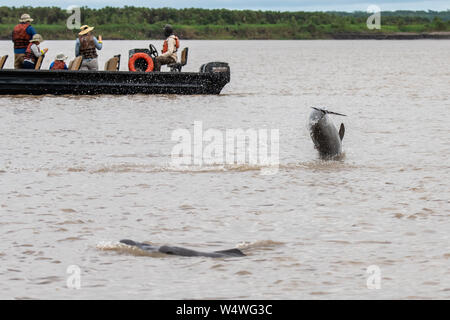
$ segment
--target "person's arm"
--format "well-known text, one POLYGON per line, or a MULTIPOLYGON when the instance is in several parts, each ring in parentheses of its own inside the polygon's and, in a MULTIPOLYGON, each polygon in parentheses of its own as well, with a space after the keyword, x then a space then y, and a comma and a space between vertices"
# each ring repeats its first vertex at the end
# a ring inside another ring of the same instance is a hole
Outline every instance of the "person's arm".
POLYGON ((36 57, 40 57, 41 55, 45 55, 47 53, 48 49, 48 48, 43 49, 43 50, 39 48, 36 44, 33 44, 31 47, 31 49, 33 53, 36 57))
POLYGON ((36 44, 33 44, 31 47, 31 49, 33 53, 37 58, 41 56, 43 54, 42 52, 36 44))
POLYGON ((80 47, 80 43, 78 38, 76 41, 75 50, 75 57, 78 57, 80 55, 79 51, 80 47))
POLYGON ((31 38, 37 33, 33 26, 29 25, 31 26, 28 26, 26 30, 27 34, 31 36, 31 38))
POLYGON ((53 61, 50 65, 49 70, 51 70, 54 65, 54 63, 53 61))
POLYGON ((171 37, 168 38, 168 51, 160 56, 164 57, 171 56, 175 51, 176 42, 175 38, 171 36, 171 37))
POLYGON ((96 39, 98 38, 94 37, 93 38, 94 42, 97 50, 101 50, 102 48, 102 41, 96 39))

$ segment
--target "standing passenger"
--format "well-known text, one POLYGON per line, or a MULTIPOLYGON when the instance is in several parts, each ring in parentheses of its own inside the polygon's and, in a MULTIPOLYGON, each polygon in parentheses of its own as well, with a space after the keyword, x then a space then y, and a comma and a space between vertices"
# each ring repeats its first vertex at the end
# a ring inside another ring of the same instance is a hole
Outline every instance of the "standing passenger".
POLYGON ((83 60, 79 70, 98 70, 98 58, 97 50, 102 50, 102 38, 100 35, 98 40, 92 33, 94 27, 90 27, 87 25, 81 26, 81 31, 79 34, 79 38, 76 40, 75 57, 82 56, 83 60))
POLYGON ((21 69, 23 64, 25 53, 31 39, 36 33, 35 29, 31 25, 32 19, 29 14, 22 14, 22 15, 19 21, 20 23, 15 26, 12 35, 12 40, 14 44, 14 69, 21 69))

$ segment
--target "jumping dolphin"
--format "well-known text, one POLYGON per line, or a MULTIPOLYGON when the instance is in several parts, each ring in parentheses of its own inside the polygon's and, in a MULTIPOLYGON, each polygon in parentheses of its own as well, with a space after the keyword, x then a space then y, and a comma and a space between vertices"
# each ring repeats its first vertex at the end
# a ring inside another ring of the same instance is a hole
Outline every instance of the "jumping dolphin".
POLYGON ((346 116, 346 115, 318 108, 312 107, 313 110, 310 115, 308 127, 310 132, 310 135, 315 146, 318 151, 321 158, 328 159, 333 158, 340 155, 342 151, 342 141, 345 131, 344 123, 341 123, 339 133, 332 121, 328 116, 328 114, 340 115, 341 116, 346 116))
POLYGON ((119 242, 128 245, 138 247, 139 249, 150 252, 157 252, 164 253, 170 255, 174 255, 190 257, 210 257, 214 258, 237 257, 241 257, 246 255, 238 249, 232 249, 219 251, 209 252, 202 252, 184 248, 179 247, 165 246, 161 246, 159 247, 148 244, 133 241, 133 240, 124 239, 119 242))

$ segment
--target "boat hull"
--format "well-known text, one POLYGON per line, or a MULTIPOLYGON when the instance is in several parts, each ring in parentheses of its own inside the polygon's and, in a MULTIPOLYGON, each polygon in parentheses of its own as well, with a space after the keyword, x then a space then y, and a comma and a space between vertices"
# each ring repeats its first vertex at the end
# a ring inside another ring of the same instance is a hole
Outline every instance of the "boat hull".
POLYGON ((15 95, 19 94, 42 95, 47 94, 60 95, 64 94, 79 95, 114 94, 219 94, 223 88, 230 80, 230 74, 228 64, 224 72, 151 72, 107 71, 98 71, 36 70, 0 70, 0 95, 15 95))

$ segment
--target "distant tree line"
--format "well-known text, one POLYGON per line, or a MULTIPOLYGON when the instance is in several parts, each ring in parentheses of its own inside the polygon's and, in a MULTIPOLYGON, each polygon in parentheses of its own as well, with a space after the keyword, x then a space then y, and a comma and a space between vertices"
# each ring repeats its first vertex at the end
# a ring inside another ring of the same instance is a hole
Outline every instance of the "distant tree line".
MULTIPOLYGON (((112 7, 106 7, 99 9, 93 9, 86 7, 81 8, 82 24, 94 25, 98 31, 111 38, 130 39, 161 38, 161 27, 167 23, 172 23, 185 38, 200 39, 229 39, 262 38, 281 39, 326 38, 331 34, 339 32, 369 32, 365 24, 369 14, 365 12, 290 12, 268 11, 187 8, 187 9, 132 7, 126 6, 122 8, 112 7)), ((72 38, 76 32, 66 30, 66 21, 70 14, 64 9, 57 7, 13 7, 1 6, 0 11, 0 38, 6 39, 9 35, 11 26, 16 24, 22 13, 28 13, 35 19, 34 23, 47 32, 47 39, 59 39, 72 38)), ((450 30, 450 10, 440 12, 434 11, 404 11, 382 12, 382 28, 386 32, 406 31, 411 32, 445 31, 450 30)))
MULTIPOLYGON (((87 7, 81 7, 83 23, 100 25, 105 24, 168 23, 188 25, 205 25, 212 24, 223 25, 246 24, 272 24, 301 23, 309 21, 315 24, 330 24, 335 22, 354 23, 364 22, 370 14, 363 12, 288 12, 241 10, 215 9, 211 10, 205 9, 190 8, 186 9, 133 7, 125 6, 124 8, 108 7, 97 9, 91 9, 87 7)), ((54 24, 65 23, 68 16, 66 11, 58 7, 11 7, 1 6, 0 11, 0 23, 7 24, 15 23, 23 12, 29 13, 40 24, 54 24)), ((434 11, 403 11, 381 12, 385 24, 409 24, 428 23, 437 18, 443 21, 450 21, 450 10, 440 12, 434 11)))

